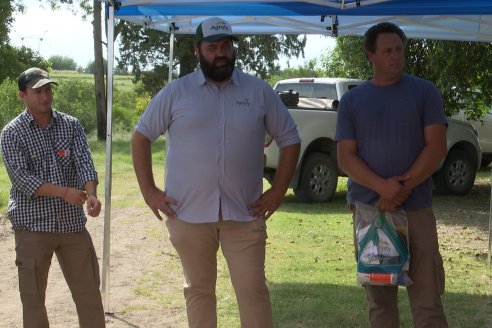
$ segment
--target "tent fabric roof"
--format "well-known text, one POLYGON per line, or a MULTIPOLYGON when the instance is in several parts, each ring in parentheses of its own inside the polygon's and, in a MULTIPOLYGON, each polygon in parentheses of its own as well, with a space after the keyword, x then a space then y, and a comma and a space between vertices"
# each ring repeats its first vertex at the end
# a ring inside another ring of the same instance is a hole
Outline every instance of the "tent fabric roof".
POLYGON ((194 34, 198 24, 207 17, 214 16, 222 17, 231 23, 235 34, 322 34, 330 36, 361 35, 371 26, 378 22, 389 21, 399 25, 410 38, 419 38, 492 42, 492 0, 443 0, 439 1, 431 0, 307 0, 303 1, 275 0, 232 0, 226 1, 214 0, 120 0, 116 2, 115 17, 162 31, 178 34, 194 34))

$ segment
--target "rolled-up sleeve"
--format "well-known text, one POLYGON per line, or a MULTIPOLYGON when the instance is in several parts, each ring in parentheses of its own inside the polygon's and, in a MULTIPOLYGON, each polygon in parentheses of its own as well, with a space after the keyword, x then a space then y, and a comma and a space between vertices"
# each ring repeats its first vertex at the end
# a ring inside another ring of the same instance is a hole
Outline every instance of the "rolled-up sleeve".
POLYGON ((85 134, 83 128, 80 123, 76 122, 74 125, 74 140, 73 145, 74 153, 74 162, 80 185, 84 186, 86 182, 90 181, 94 181, 98 182, 98 178, 93 161, 91 152, 87 142, 87 139, 85 134))

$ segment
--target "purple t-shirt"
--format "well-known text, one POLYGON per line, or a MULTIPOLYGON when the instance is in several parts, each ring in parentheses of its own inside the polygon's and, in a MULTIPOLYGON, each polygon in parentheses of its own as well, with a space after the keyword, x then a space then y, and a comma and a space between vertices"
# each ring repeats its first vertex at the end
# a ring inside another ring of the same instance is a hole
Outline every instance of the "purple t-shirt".
MULTIPOLYGON (((395 84, 388 86, 378 86, 368 81, 353 89, 342 97, 338 110, 337 121, 336 141, 345 140, 356 140, 358 148, 358 156, 378 175, 385 178, 402 175, 415 161, 425 145, 424 132, 424 127, 436 124, 447 124, 440 92, 432 82, 411 75, 403 74, 402 78, 395 84)), ((415 188, 402 206, 404 210, 414 210, 431 207, 432 203, 432 182, 430 177, 415 188)), ((379 197, 377 193, 355 182, 349 178, 347 199, 350 204, 357 201, 367 204, 374 204, 379 197)))

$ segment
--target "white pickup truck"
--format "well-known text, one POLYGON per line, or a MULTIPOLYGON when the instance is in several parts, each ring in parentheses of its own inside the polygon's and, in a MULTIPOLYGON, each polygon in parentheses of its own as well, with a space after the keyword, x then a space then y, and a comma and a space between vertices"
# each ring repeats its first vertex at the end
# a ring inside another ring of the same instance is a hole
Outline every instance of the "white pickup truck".
POLYGON ((492 108, 490 108, 486 114, 477 120, 468 120, 464 112, 462 111, 452 116, 452 118, 468 122, 473 125, 476 130, 478 134, 478 137, 482 151, 482 159, 481 163, 482 167, 487 167, 492 161, 492 108))
MULTIPOLYGON (((274 88, 283 100, 296 123, 302 141, 300 158, 293 178, 290 185, 298 199, 305 202, 324 202, 329 200, 336 191, 339 176, 346 176, 338 167, 336 145, 334 139, 336 128, 336 119, 338 103, 343 94, 362 83, 363 80, 336 78, 297 78, 279 81, 274 88)), ((476 131, 471 124, 448 118, 447 140, 448 152, 446 159, 442 161, 433 177, 435 187, 440 193, 460 195, 466 194, 474 184, 476 172, 481 162, 481 151, 476 131)), ((278 148, 267 135, 264 152, 265 158, 264 177, 271 182, 275 174, 279 153, 278 148)))

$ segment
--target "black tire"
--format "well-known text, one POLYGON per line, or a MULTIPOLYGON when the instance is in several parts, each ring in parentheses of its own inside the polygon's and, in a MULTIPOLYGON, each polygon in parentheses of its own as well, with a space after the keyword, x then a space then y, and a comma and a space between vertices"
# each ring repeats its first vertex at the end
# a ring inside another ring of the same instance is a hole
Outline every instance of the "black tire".
POLYGON ((336 190, 338 177, 338 170, 336 162, 329 156, 323 153, 316 152, 307 155, 302 164, 301 172, 299 178, 298 184, 294 191, 295 196, 302 202, 326 202, 332 197, 336 190))
POLYGON ((465 195, 474 185, 476 174, 476 165, 470 158, 470 154, 461 150, 451 150, 448 154, 441 170, 434 175, 434 184, 438 192, 442 194, 461 195, 465 195))

